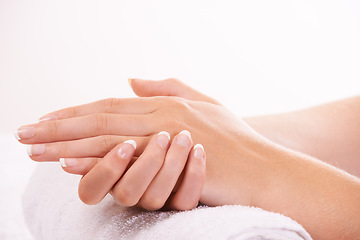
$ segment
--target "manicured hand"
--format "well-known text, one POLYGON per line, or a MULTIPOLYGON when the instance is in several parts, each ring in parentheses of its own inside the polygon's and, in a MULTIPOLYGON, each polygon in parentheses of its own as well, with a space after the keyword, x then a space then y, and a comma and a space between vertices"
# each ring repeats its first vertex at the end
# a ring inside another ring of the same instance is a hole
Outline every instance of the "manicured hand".
MULTIPOLYGON (((255 205, 259 194, 264 192, 267 186, 261 180, 267 176, 267 165, 251 159, 257 154, 247 150, 255 146, 265 146, 267 142, 244 122, 236 117, 223 106, 203 95, 176 81, 163 81, 168 84, 178 84, 181 90, 188 93, 189 100, 175 96, 145 97, 125 99, 108 99, 75 107, 64 109, 43 117, 41 122, 21 127, 17 133, 21 143, 34 145, 28 149, 32 159, 36 161, 57 161, 61 158, 102 158, 118 144, 130 139, 135 140, 138 146, 134 154, 135 157, 139 157, 149 142, 151 136, 163 130, 169 131, 171 138, 184 129, 189 130, 192 134, 194 142, 201 142, 207 150, 207 169, 206 182, 202 193, 201 200, 204 204, 213 205, 231 204, 235 202, 238 204, 255 205)), ((150 93, 140 93, 136 86, 142 80, 133 80, 132 85, 138 94, 151 95, 150 93)), ((175 94, 183 94, 179 89, 175 94)), ((142 83, 149 84, 149 80, 142 83)))
MULTIPOLYGON (((116 146, 101 160, 95 159, 91 160, 77 159, 70 159, 73 164, 75 160, 80 162, 76 165, 70 166, 65 165, 64 170, 74 173, 78 171, 80 165, 92 166, 90 170, 81 180, 79 186, 79 195, 81 200, 87 204, 97 204, 110 192, 116 201, 123 206, 139 206, 148 210, 157 210, 164 207, 169 209, 182 210, 186 210, 191 209, 197 206, 205 180, 205 154, 202 146, 198 144, 192 149, 192 142, 190 133, 187 131, 183 131, 176 135, 171 144, 169 134, 163 131, 158 134, 154 135, 139 158, 132 165, 130 162, 134 154, 136 147, 136 143, 132 140, 128 140, 116 146), (179 186, 176 186, 178 181, 179 186)), ((63 163, 66 163, 69 159, 62 159, 63 163)))
MULTIPOLYGON (((140 123, 141 115, 149 115, 158 108, 152 104, 160 101, 149 98, 149 104, 145 104, 143 99, 136 98, 134 99, 107 99, 80 106, 67 108, 62 110, 51 113, 41 118, 39 124, 24 126, 18 129, 15 134, 17 139, 26 144, 30 144, 27 150, 30 157, 36 161, 57 161, 61 158, 100 158, 109 152, 112 148, 130 138, 134 139, 138 145, 135 156, 138 156, 143 151, 149 140, 148 136, 154 133, 150 128, 146 133, 146 136, 136 136, 140 133, 136 129, 140 123), (106 130, 109 118, 117 121, 117 124, 106 130), (71 136, 75 127, 80 131, 86 132, 77 136, 71 136), (89 135, 90 128, 95 130, 93 134, 89 135), (55 139, 50 136, 60 135, 58 139, 55 139), (71 125, 81 126, 81 129, 71 125), (104 134, 97 134, 96 132, 103 132, 104 134), (35 130, 37 135, 41 137, 35 137, 35 130), (63 121, 53 121, 55 120, 65 120, 63 121), (69 126, 64 128, 64 124, 69 126), (119 118, 121 113, 122 120, 119 118)), ((129 82, 133 90, 137 95, 142 97, 163 96, 176 96, 186 99, 220 105, 217 101, 195 90, 175 79, 169 79, 161 81, 155 81, 136 79, 131 79, 129 82)), ((145 127, 146 123, 141 126, 145 127)))

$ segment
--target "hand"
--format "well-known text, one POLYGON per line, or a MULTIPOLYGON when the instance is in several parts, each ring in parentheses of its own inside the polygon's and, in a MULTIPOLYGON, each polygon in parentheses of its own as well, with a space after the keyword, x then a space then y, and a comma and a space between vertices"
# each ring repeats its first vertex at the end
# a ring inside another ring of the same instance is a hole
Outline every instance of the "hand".
MULTIPOLYGON (((36 144, 31 147, 31 159, 38 161, 56 161, 60 158, 72 157, 79 158, 102 157, 118 144, 129 139, 133 139, 139 144, 134 155, 139 156, 144 150, 151 135, 162 130, 167 130, 172 136, 183 129, 188 129, 193 135, 195 142, 202 142, 208 150, 207 180, 204 188, 202 201, 206 204, 213 205, 227 204, 235 202, 250 205, 254 204, 254 192, 258 193, 263 191, 253 191, 264 184, 258 184, 263 174, 259 164, 249 159, 249 154, 245 150, 248 144, 256 143, 261 137, 241 120, 237 119, 224 107, 204 95, 190 91, 189 98, 197 99, 196 101, 175 97, 152 97, 129 99, 108 99, 93 103, 61 110, 51 114, 58 120, 43 121, 37 124, 20 128, 18 133, 22 143, 29 144, 36 144), (219 197, 219 192, 223 197, 219 197)), ((136 88, 139 79, 132 82, 135 92, 141 94, 136 88)), ((169 79, 167 83, 180 83, 169 79)))
MULTIPOLYGON (((188 131, 183 131, 176 136, 170 145, 170 137, 167 132, 161 132, 153 136, 141 156, 132 164, 129 163, 133 156, 136 146, 135 141, 130 140, 120 144, 113 149, 101 160, 94 160, 89 164, 83 162, 79 164, 92 165, 91 169, 81 180, 79 186, 79 194, 80 198, 84 203, 91 204, 97 204, 104 198, 107 193, 111 192, 115 200, 122 206, 132 206, 136 205, 149 210, 157 210, 165 206, 165 208, 179 210, 186 210, 191 209, 197 206, 205 179, 205 154, 201 145, 197 145, 191 150, 192 142, 191 137, 188 131)), ((63 167, 68 171, 77 171, 78 165, 67 167, 63 167)), ((70 159, 64 159, 65 162, 70 159)))

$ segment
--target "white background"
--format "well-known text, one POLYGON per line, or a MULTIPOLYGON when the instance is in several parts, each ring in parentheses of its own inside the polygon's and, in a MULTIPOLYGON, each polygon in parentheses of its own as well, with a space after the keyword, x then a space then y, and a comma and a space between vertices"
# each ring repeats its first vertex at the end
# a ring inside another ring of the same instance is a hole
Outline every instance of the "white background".
POLYGON ((192 0, 173 1, 165 0, 107 0, 103 1, 83 0, 0 0, 0 133, 11 132, 20 125, 35 122, 42 115, 57 109, 109 97, 129 97, 133 96, 127 84, 127 78, 134 77, 153 79, 176 77, 214 97, 242 116, 291 110, 348 96, 360 94, 360 21, 356 17, 360 15, 360 1, 323 0, 290 0, 234 1, 192 0))
POLYGON ((291 110, 359 94, 360 84, 360 1, 354 0, 251 0, 247 1, 235 0, 184 0, 178 1, 158 0, 0 0, 0 154, 0 192, 4 193, 0 199, 0 239, 31 239, 22 221, 20 199, 21 193, 35 164, 27 158, 22 146, 9 134, 20 125, 35 122, 42 115, 57 109, 109 97, 134 97, 127 84, 127 78, 134 77, 153 79, 176 77, 222 102, 239 115, 263 114, 291 110))

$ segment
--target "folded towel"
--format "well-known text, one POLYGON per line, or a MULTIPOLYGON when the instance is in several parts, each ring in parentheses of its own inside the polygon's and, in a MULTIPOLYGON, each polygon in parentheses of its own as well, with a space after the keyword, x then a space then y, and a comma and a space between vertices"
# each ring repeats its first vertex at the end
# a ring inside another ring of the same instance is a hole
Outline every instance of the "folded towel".
POLYGON ((51 163, 47 164, 41 163, 37 168, 29 183, 23 196, 23 209, 26 222, 35 239, 49 239, 53 240, 60 239, 102 239, 106 240, 117 239, 240 239, 311 239, 310 235, 297 223, 289 218, 275 213, 268 212, 258 208, 240 206, 202 207, 189 211, 179 212, 175 211, 163 212, 149 212, 136 208, 124 208, 115 204, 111 196, 107 196, 100 204, 93 206, 87 206, 78 199, 77 192, 77 187, 80 177, 64 173, 57 164, 51 163))

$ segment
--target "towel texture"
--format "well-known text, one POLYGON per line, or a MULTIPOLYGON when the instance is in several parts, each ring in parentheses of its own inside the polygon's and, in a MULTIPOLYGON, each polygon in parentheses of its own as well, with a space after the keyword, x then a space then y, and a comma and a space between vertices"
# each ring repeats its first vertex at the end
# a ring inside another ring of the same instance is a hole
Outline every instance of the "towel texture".
POLYGON ((23 197, 23 208, 26 222, 35 239, 105 239, 109 240, 114 239, 219 239, 274 239, 278 240, 287 239, 311 239, 310 235, 297 223, 289 218, 278 214, 265 211, 261 209, 241 206, 200 207, 191 211, 181 212, 148 212, 135 208, 123 208, 114 204, 111 196, 107 196, 98 206, 87 206, 78 199, 77 188, 79 176, 69 175, 63 172, 57 164, 49 164, 40 164, 35 171, 27 187, 23 197))

